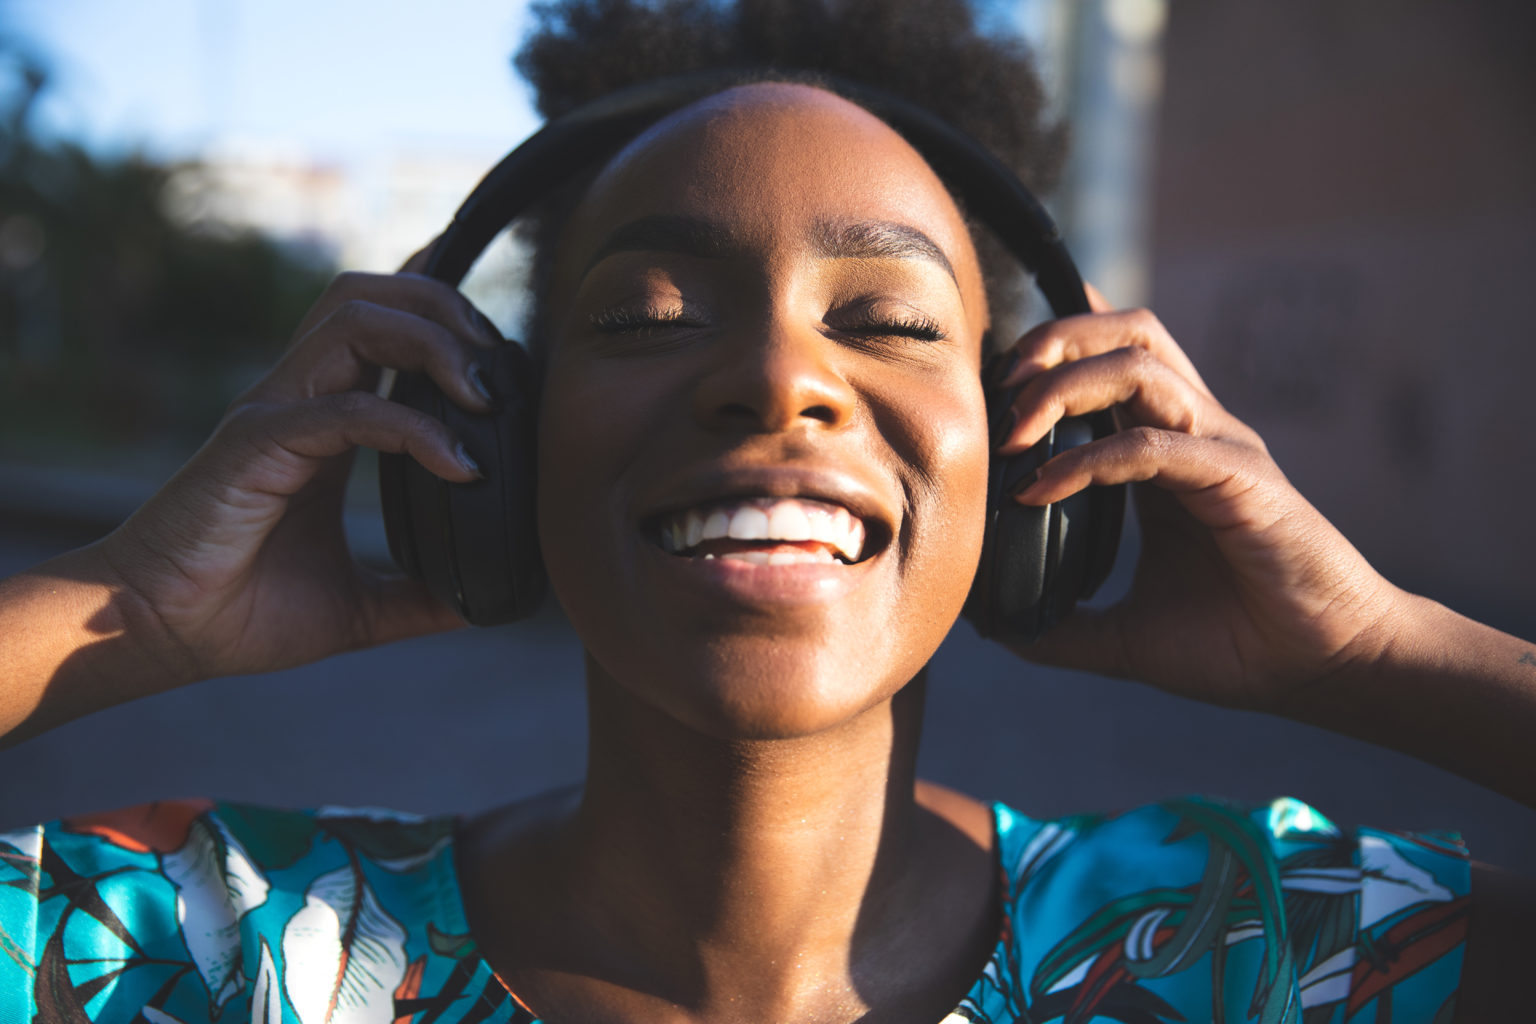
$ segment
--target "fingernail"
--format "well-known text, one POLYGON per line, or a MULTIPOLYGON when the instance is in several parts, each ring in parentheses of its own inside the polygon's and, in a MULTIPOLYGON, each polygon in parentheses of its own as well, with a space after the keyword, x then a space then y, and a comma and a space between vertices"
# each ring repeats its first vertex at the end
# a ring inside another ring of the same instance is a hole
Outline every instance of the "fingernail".
POLYGON ((469 370, 467 375, 472 387, 492 410, 499 410, 500 404, 485 379, 480 364, 473 364, 469 370))
POLYGON ((1035 469, 1018 481, 1008 490, 1011 497, 1019 497, 1029 490, 1040 481, 1041 477, 1039 469, 1035 469))
POLYGON ((456 457, 464 468, 479 478, 483 478, 483 474, 478 464, 468 452, 461 441, 456 447, 455 452, 456 457))

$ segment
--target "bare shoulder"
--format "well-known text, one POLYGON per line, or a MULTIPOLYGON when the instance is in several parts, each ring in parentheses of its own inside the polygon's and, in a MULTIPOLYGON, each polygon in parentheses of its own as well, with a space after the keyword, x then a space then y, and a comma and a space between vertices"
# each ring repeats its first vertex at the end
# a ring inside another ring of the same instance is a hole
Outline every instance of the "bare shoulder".
POLYGON ((963 793, 926 780, 917 780, 914 795, 919 806, 947 822, 983 849, 990 851, 994 844, 994 830, 992 810, 989 806, 963 793))
POLYGON ((1459 1024, 1523 1019, 1530 1007, 1529 970, 1536 957, 1536 934, 1530 926, 1536 919, 1536 881, 1488 865, 1473 862, 1471 885, 1472 909, 1455 1021, 1459 1024))

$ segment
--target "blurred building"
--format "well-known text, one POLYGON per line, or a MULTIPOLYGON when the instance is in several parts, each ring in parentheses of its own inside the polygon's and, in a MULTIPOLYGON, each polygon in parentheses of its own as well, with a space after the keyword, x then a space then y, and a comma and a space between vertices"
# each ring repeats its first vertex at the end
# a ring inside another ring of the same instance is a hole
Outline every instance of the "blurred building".
POLYGON ((1393 580, 1527 636, 1536 634, 1535 444, 1527 411, 1536 358, 1527 290, 1536 268, 1536 8, 1518 2, 1353 4, 1306 0, 1281 5, 1192 2, 1172 4, 1163 42, 1165 88, 1157 132, 1151 259, 1153 305, 1228 407, 1259 430, 1295 484, 1393 580))
MULTIPOLYGON (((463 199, 502 154, 496 153, 462 153, 400 149, 382 159, 344 163, 319 161, 300 150, 270 145, 222 145, 176 175, 170 204, 179 221, 209 230, 254 229, 321 258, 339 268, 389 273, 442 231, 463 199)), ((504 238, 485 257, 466 289, 505 332, 516 328, 524 304, 516 286, 521 279, 521 256, 504 238)))

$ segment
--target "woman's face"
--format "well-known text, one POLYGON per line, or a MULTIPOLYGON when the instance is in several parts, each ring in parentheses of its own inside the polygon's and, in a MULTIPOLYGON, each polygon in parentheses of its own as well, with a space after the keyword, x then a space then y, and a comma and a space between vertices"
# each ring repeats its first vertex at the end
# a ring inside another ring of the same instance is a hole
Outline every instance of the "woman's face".
POLYGON ((826 92, 799 85, 765 84, 731 90, 679 112, 633 143, 605 169, 577 209, 557 254, 540 437, 539 512, 543 550, 555 590, 600 669, 638 696, 691 727, 725 738, 809 736, 888 699, 923 667, 958 614, 978 562, 989 450, 978 366, 987 310, 975 251, 957 208, 922 158, 875 116, 826 92))

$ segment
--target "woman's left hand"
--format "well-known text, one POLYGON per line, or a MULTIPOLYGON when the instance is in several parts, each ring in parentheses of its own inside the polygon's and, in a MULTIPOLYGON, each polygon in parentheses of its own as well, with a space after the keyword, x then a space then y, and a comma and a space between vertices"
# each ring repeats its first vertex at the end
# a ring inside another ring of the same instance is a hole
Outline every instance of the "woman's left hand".
POLYGON ((1401 595, 1286 479, 1257 433, 1222 407, 1162 324, 1147 310, 1114 312, 1096 291, 1088 289, 1095 312, 1042 324, 1017 342, 1018 359, 1004 385, 1022 385, 1013 402, 1017 420, 1000 450, 1004 455, 1026 450, 1061 418, 1115 406, 1122 429, 1114 435, 1063 453, 1042 466, 1038 480, 1014 499, 1031 506, 1057 501, 1091 484, 1137 483, 1135 502, 1142 530, 1142 551, 1129 594, 1105 611, 1081 609, 1020 654, 1034 660, 1138 679, 1182 696, 1257 710, 1278 710, 1295 686, 1380 654, 1401 595))

